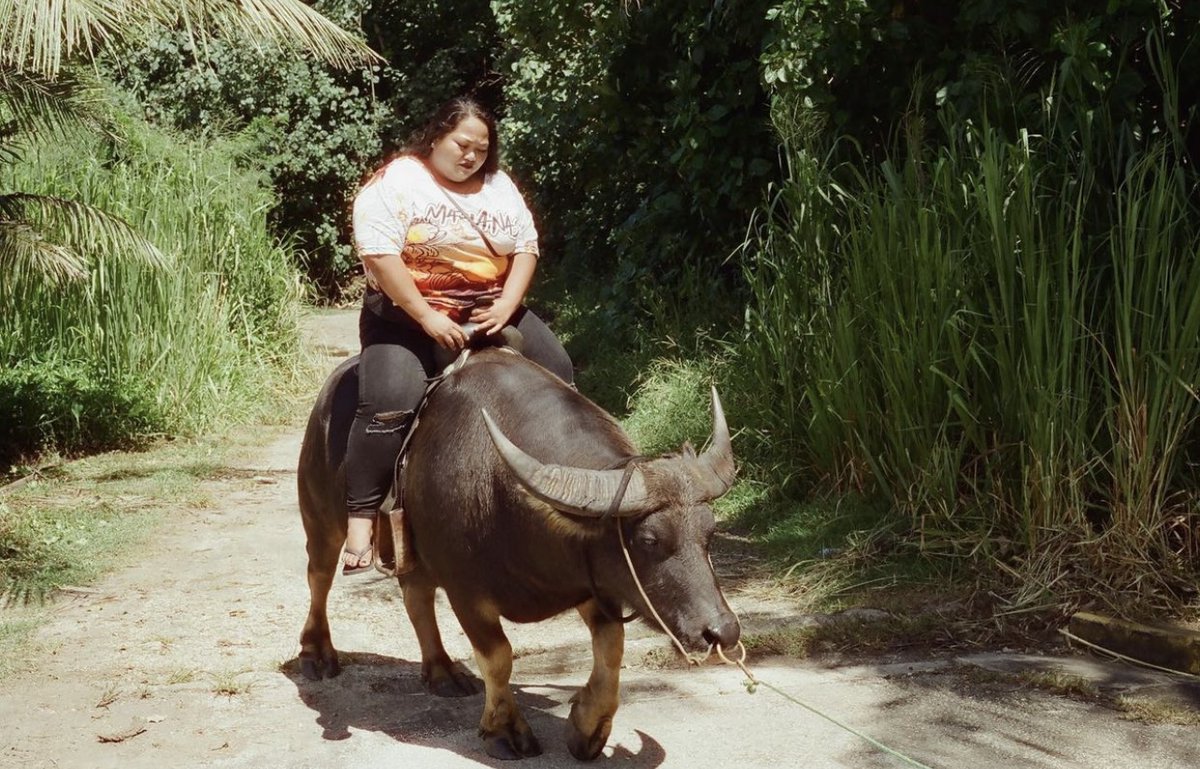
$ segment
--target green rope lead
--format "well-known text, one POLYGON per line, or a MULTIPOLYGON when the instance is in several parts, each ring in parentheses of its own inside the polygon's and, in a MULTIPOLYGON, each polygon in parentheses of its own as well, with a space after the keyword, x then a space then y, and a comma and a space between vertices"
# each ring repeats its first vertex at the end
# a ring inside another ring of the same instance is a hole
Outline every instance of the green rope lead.
POLYGON ((749 670, 744 663, 746 656, 746 649, 740 641, 737 646, 741 651, 740 659, 730 659, 718 643, 715 650, 723 662, 739 667, 748 679, 745 683, 748 693, 753 694, 759 685, 765 686, 791 702, 804 708, 870 743, 884 752, 897 758, 906 763, 919 769, 932 769, 932 768, 893 749, 873 738, 847 725, 811 706, 795 698, 776 687, 755 677, 749 670))
POLYGON ((932 768, 893 749, 873 738, 847 725, 811 706, 793 697, 776 687, 762 680, 746 682, 748 692, 753 693, 758 684, 770 689, 781 696, 859 737, 885 752, 912 766, 922 769, 932 769, 932 768))

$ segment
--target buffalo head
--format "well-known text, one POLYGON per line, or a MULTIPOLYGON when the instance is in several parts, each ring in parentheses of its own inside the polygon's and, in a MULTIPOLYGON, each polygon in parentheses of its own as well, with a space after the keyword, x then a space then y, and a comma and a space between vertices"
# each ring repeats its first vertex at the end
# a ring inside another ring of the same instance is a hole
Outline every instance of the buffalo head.
POLYGON ((607 545, 595 555, 598 591, 606 597, 636 607, 648 617, 652 616, 626 565, 615 533, 619 531, 645 594, 667 627, 689 650, 701 651, 717 644, 728 650, 738 643, 741 627, 719 589, 709 556, 709 547, 716 523, 709 503, 724 494, 733 485, 735 471, 730 434, 715 387, 712 391, 713 432, 709 448, 698 456, 688 444, 679 452, 652 458, 633 458, 633 468, 597 470, 539 462, 508 439, 485 410, 483 416, 490 435, 502 459, 529 494, 565 515, 594 519, 617 517, 597 540, 607 545))

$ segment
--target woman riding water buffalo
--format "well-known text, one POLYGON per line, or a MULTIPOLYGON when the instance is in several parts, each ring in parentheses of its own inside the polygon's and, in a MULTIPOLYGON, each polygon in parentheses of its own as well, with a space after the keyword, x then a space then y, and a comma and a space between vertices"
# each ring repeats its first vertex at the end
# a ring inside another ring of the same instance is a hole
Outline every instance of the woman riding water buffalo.
POLYGON ((395 158, 376 171, 361 189, 354 202, 353 227, 356 250, 365 267, 368 284, 359 323, 361 346, 358 406, 349 437, 345 465, 349 525, 343 560, 343 573, 350 574, 370 569, 374 558, 372 539, 373 520, 392 483, 394 463, 430 376, 435 376, 434 345, 457 352, 469 341, 460 323, 478 323, 481 333, 492 334, 514 325, 523 337, 523 354, 571 384, 573 376, 570 358, 548 327, 522 304, 540 255, 532 215, 512 180, 499 167, 499 140, 493 115, 473 99, 461 97, 445 103, 395 158))

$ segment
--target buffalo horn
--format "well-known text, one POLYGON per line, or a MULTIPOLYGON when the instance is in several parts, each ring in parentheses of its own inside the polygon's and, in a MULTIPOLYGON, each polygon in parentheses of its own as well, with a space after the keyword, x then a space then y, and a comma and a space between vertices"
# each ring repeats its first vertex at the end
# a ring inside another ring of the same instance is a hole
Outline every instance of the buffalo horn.
MULTIPOLYGON (((532 495, 560 511, 582 516, 595 517, 607 514, 619 489, 624 470, 594 470, 542 463, 526 453, 509 440, 484 408, 482 415, 491 438, 503 460, 532 495)), ((640 470, 634 469, 616 514, 620 516, 632 516, 652 512, 656 507, 647 491, 644 478, 640 470)))
POLYGON ((714 426, 710 446, 697 460, 701 467, 707 471, 704 486, 704 495, 706 499, 714 499, 724 494, 733 484, 736 474, 730 434, 718 393, 714 385, 711 391, 712 410, 714 426))

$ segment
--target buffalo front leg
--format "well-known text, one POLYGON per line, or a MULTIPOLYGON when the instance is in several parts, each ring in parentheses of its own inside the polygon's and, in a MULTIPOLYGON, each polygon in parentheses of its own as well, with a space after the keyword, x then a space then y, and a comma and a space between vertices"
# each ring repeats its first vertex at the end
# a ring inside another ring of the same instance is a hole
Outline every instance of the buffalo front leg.
POLYGON ((576 759, 587 761, 595 759, 603 749, 611 731, 612 721, 619 704, 619 672, 623 655, 624 625, 606 616, 594 599, 578 607, 579 613, 591 632, 594 664, 588 684, 572 697, 573 705, 568 719, 567 736, 569 750, 576 759))
POLYGON ((309 556, 307 576, 310 593, 310 608, 300 639, 301 650, 299 656, 301 671, 306 678, 313 680, 336 676, 340 671, 337 653, 332 643, 327 615, 327 599, 339 562, 345 533, 344 529, 340 532, 308 531, 307 550, 309 556))
POLYGON ((479 730, 487 753, 494 758, 509 760, 541 755, 542 749, 520 711, 509 685, 512 668, 512 647, 504 633, 497 613, 491 610, 472 607, 465 611, 451 596, 451 601, 463 629, 470 641, 485 684, 485 704, 479 730))
POLYGON ((422 571, 418 570, 400 578, 400 585, 403 593, 405 608, 419 643, 422 657, 421 679, 431 694, 443 697, 459 697, 475 694, 476 687, 471 677, 451 660, 444 648, 436 618, 435 605, 436 587, 427 579, 422 571))

